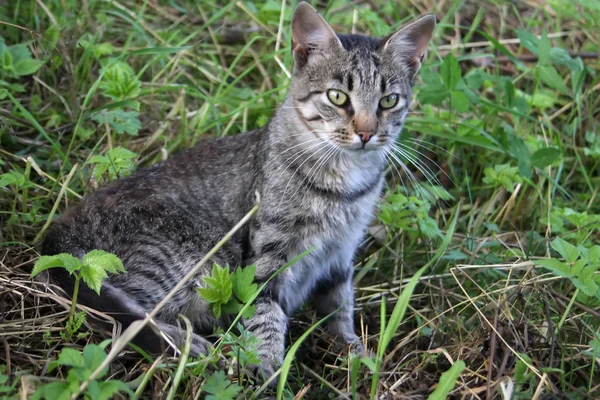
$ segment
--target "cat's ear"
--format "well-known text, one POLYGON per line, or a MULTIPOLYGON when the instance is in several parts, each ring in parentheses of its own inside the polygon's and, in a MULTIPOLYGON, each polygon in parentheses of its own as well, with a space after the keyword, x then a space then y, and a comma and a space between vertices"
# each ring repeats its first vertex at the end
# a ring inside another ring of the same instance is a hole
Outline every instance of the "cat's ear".
POLYGON ((419 70, 426 50, 433 33, 436 23, 436 17, 433 15, 426 15, 404 27, 383 41, 383 52, 391 52, 394 58, 400 61, 409 62, 415 74, 419 70))
POLYGON ((312 6, 305 2, 301 2, 297 7, 292 18, 292 49, 296 65, 299 69, 306 64, 311 57, 328 57, 334 47, 342 48, 342 45, 334 31, 312 6))

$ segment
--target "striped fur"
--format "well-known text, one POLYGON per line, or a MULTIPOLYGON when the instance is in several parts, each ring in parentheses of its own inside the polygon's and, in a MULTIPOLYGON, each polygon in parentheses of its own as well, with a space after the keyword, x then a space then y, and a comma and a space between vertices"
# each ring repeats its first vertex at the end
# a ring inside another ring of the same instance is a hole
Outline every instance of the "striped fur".
MULTIPOLYGON (((386 155, 401 130, 410 102, 413 78, 434 25, 434 18, 425 17, 386 39, 377 39, 355 35, 336 35, 310 5, 301 2, 296 11, 292 25, 295 66, 291 90, 286 100, 265 128, 243 134, 204 142, 165 161, 101 188, 64 213, 52 226, 42 244, 42 254, 71 253, 79 257, 95 248, 116 253, 124 262, 128 273, 109 277, 99 297, 88 288, 82 288, 81 301, 110 314, 126 325, 153 308, 253 205, 255 190, 261 194, 262 207, 253 220, 214 257, 214 262, 233 267, 257 264, 257 282, 265 282, 280 266, 312 247, 311 253, 273 280, 257 300, 255 315, 244 324, 262 341, 259 348, 264 372, 270 374, 283 360, 288 317, 310 298, 321 315, 340 309, 330 321, 329 329, 345 343, 358 343, 353 320, 352 261, 380 196, 386 155), (337 107, 328 98, 327 89, 337 89, 348 96, 347 105, 337 107), (391 94, 398 95, 398 104, 387 111, 379 105, 381 98, 391 94)), ((177 319, 181 313, 193 322, 196 333, 193 352, 203 354, 211 344, 201 337, 229 321, 215 319, 196 290, 211 271, 208 264, 159 314, 160 328, 178 340, 177 319)), ((65 272, 54 268, 52 278, 68 291, 72 289, 72 278, 65 272)), ((158 337, 145 334, 137 340, 151 350, 161 350, 158 337)))

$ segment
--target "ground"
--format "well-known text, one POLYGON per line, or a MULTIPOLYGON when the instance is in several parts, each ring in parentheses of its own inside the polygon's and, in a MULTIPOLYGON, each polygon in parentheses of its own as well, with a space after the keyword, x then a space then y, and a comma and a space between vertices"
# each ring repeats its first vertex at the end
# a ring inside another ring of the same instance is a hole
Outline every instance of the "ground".
MULTIPOLYGON (((398 151, 398 160, 390 160, 386 192, 356 262, 357 328, 373 358, 348 360, 348 352, 334 349, 309 307, 294 317, 288 343, 300 345, 292 362, 283 368, 288 380, 280 396, 287 398, 422 398, 509 399, 600 398, 597 355, 600 350, 599 232, 600 218, 600 74, 599 52, 600 6, 597 0, 378 1, 340 1, 313 4, 338 31, 384 35, 422 14, 435 13, 439 23, 416 84, 415 99, 398 151)), ((233 343, 222 348, 227 368, 221 373, 185 356, 151 359, 130 348, 109 355, 109 368, 98 376, 90 376, 112 347, 110 332, 88 329, 103 316, 90 310, 70 321, 71 304, 56 288, 32 280, 29 274, 38 257, 36 245, 51 220, 98 186, 169 156, 206 138, 239 133, 265 124, 286 93, 291 65, 289 18, 295 4, 266 0, 241 2, 53 0, 15 0, 1 3, 0 9, 0 96, 0 335, 4 350, 0 352, 0 396, 31 396, 40 386, 59 399, 84 390, 88 398, 130 397, 119 381, 141 397, 174 398, 262 398, 272 391, 236 374, 233 360, 251 352, 251 339, 225 335, 223 342, 241 342, 246 350, 226 356, 233 343)))

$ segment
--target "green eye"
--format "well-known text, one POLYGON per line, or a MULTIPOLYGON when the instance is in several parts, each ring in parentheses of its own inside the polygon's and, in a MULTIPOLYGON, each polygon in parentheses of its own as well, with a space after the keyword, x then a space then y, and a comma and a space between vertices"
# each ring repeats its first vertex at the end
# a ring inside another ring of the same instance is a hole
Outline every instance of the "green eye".
POLYGON ((384 109, 389 109, 395 106, 398 102, 399 97, 398 94, 392 94, 382 98, 379 103, 381 108, 384 109))
POLYGON ((339 106, 343 106, 347 103, 348 97, 346 94, 338 90, 332 89, 327 90, 327 95, 329 99, 334 105, 339 106))

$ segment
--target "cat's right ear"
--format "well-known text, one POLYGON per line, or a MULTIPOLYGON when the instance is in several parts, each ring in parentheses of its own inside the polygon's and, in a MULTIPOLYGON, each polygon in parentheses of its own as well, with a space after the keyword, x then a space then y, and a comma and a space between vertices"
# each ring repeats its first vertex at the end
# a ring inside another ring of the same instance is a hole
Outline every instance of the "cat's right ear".
POLYGON ((337 47, 341 49, 342 45, 334 31, 312 6, 305 2, 301 2, 297 7, 292 18, 292 49, 296 68, 301 68, 308 62, 310 58, 329 57, 333 48, 337 47))

